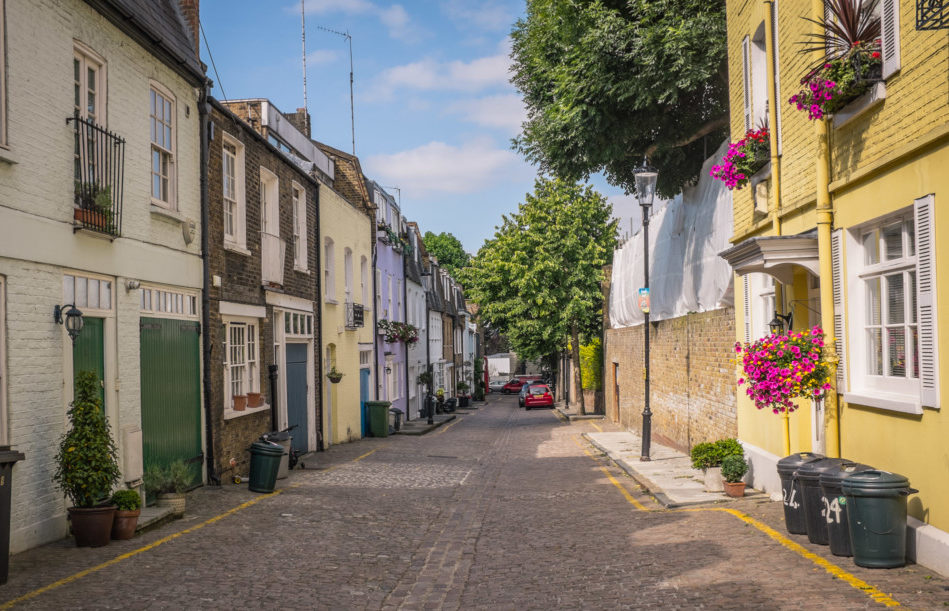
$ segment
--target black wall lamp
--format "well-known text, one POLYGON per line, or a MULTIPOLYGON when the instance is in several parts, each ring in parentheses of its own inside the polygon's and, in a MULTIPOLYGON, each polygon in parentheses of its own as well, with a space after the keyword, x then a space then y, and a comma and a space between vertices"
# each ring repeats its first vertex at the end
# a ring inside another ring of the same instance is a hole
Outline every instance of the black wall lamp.
POLYGON ((54 308, 54 321, 59 324, 64 324, 73 343, 79 335, 83 326, 83 316, 81 311, 76 308, 74 304, 66 304, 61 306, 57 304, 54 308))
POLYGON ((785 315, 782 315, 775 312, 774 318, 770 321, 768 325, 773 335, 777 335, 783 333, 785 330, 785 326, 787 331, 791 331, 793 327, 793 311, 785 315))

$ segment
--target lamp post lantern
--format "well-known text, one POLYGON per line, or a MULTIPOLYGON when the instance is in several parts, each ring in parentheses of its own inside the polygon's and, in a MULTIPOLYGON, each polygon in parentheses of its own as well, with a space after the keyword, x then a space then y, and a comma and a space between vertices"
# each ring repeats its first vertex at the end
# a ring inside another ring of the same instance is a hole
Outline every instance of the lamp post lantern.
POLYGON ((792 330, 793 322, 793 313, 789 312, 787 315, 782 315, 775 312, 774 318, 768 323, 768 325, 773 335, 777 335, 782 334, 785 330, 790 331, 792 330))
POLYGON ((84 321, 82 312, 76 308, 74 304, 61 305, 54 306, 54 322, 64 325, 71 340, 74 342, 79 335, 83 326, 84 321))
POLYGON ((642 440, 641 461, 650 461, 651 428, 650 391, 650 341, 648 293, 649 289, 649 218, 654 199, 658 174, 657 170, 648 165, 648 159, 644 158, 642 165, 634 170, 635 187, 637 199, 642 208, 643 217, 644 257, 644 293, 647 297, 643 310, 644 316, 644 409, 642 413, 642 440))

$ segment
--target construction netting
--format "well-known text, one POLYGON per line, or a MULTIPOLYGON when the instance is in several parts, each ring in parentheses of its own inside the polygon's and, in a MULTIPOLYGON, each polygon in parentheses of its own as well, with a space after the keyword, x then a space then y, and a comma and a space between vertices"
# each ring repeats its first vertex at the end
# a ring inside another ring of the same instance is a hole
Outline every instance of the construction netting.
MULTIPOLYGON (((717 255, 731 246, 729 240, 733 233, 732 196, 724 183, 709 176, 712 165, 719 164, 727 148, 727 141, 704 163, 698 182, 664 204, 655 206, 649 222, 649 285, 650 317, 652 321, 679 317, 689 313, 713 310, 733 305, 733 275, 730 265, 717 255)), ((609 309, 611 328, 620 328, 642 324, 645 316, 639 306, 640 290, 644 285, 642 227, 614 251, 609 309)))

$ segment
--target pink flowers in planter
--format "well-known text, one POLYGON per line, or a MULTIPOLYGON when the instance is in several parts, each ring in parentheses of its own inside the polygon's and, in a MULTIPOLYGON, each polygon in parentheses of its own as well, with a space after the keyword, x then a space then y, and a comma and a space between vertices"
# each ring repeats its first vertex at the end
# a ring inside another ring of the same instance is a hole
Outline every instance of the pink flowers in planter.
POLYGON ((709 174, 714 178, 723 181, 729 189, 740 189, 748 183, 751 176, 765 165, 770 157, 769 132, 767 126, 757 130, 749 130, 739 142, 730 143, 722 164, 713 166, 709 174))
POLYGON ((846 53, 831 59, 809 72, 801 81, 802 89, 789 99, 789 103, 802 111, 807 110, 809 120, 821 120, 828 114, 832 114, 867 91, 871 81, 879 79, 881 70, 880 42, 878 40, 871 42, 855 42, 846 53))
POLYGON ((822 359, 824 340, 823 330, 816 326, 810 330, 767 336, 749 344, 736 343, 735 350, 740 356, 744 376, 738 380, 739 385, 747 385, 746 394, 754 400, 757 409, 769 408, 775 413, 793 412, 796 408, 793 402, 795 398, 823 399, 824 392, 832 387, 829 383, 830 368, 822 359))

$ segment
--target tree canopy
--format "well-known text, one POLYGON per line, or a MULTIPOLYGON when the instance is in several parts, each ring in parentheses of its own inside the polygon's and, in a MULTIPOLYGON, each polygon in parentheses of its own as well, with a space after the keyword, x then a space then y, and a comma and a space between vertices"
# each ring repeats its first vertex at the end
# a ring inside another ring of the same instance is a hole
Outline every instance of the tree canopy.
POLYGON ((469 265, 470 256, 464 249, 460 241, 452 233, 446 232, 435 234, 430 231, 426 231, 423 236, 423 242, 426 249, 430 254, 437 258, 439 266, 446 270, 454 279, 461 281, 458 272, 469 265))
POLYGON ((725 0, 527 0, 526 17, 516 23, 512 33, 513 84, 522 92, 528 117, 513 145, 532 162, 538 163, 543 171, 572 180, 583 179, 602 170, 610 182, 633 192, 633 168, 640 164, 645 154, 659 171, 658 193, 669 198, 697 177, 703 161, 728 133, 728 94, 725 10, 725 0))
POLYGON ((481 319, 507 336, 513 350, 522 358, 534 360, 565 348, 569 336, 577 346, 577 333, 593 334, 600 325, 602 267, 610 260, 616 240, 616 221, 611 219, 612 212, 606 198, 590 188, 560 180, 542 178, 536 181, 535 188, 515 214, 503 217, 503 224, 479 251, 462 275, 468 296, 478 303, 481 319))

